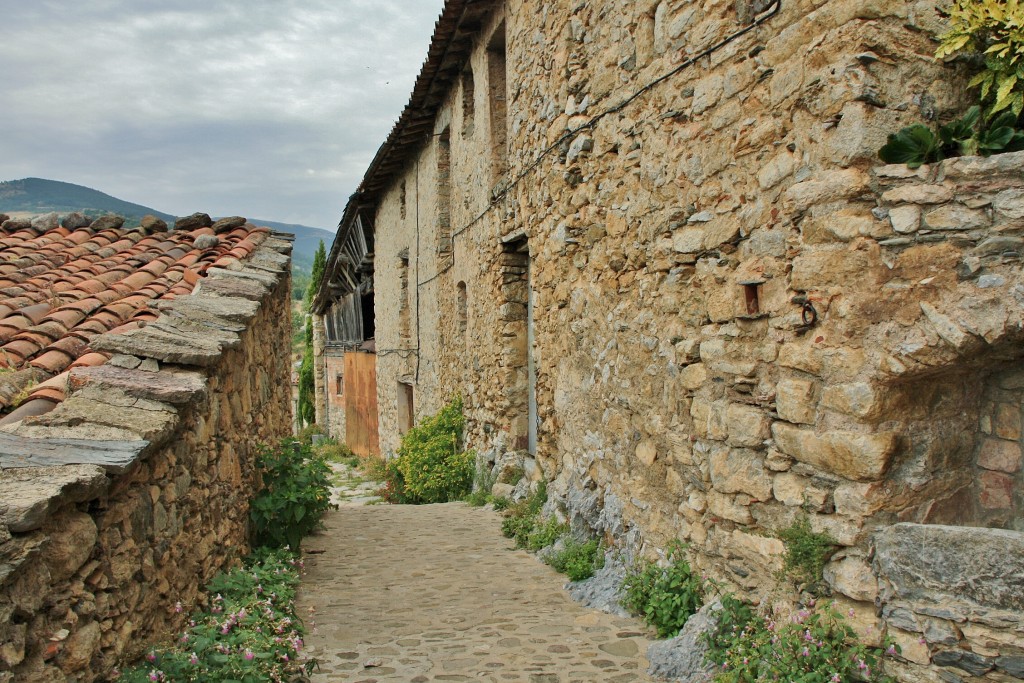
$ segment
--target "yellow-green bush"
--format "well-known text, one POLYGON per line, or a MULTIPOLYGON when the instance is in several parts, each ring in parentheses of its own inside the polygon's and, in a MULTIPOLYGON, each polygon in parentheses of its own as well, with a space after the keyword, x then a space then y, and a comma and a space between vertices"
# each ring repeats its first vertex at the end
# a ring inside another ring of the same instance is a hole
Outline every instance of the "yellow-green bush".
POLYGON ((387 468, 394 476, 387 478, 387 484, 394 489, 387 498, 392 502, 423 504, 461 500, 471 492, 475 468, 475 452, 463 450, 462 439, 464 423, 462 398, 457 396, 437 414, 423 419, 403 436, 397 457, 387 462, 387 468))

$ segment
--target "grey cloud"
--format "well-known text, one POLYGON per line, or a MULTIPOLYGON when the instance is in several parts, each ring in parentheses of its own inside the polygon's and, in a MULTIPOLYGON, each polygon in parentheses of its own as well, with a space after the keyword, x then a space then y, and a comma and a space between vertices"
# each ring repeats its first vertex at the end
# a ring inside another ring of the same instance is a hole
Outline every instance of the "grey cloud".
POLYGON ((84 184, 174 214, 201 209, 220 214, 238 212, 278 220, 333 227, 349 193, 405 105, 443 1, 285 0, 139 2, 93 0, 87 3, 27 2, 5 11, 5 38, 0 44, 0 89, 6 100, 0 111, 0 180, 35 175, 84 184), (179 172, 202 158, 218 159, 215 165, 179 172))

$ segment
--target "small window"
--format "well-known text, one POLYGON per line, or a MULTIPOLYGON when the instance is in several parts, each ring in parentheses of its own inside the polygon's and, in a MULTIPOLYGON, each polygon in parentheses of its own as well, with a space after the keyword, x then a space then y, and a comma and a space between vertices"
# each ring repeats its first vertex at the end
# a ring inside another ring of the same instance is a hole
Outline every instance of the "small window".
POLYGON ((406 182, 403 180, 400 185, 399 192, 400 214, 400 219, 405 220, 407 216, 407 189, 406 182))
POLYGON ((335 387, 337 396, 342 396, 344 387, 343 378, 342 374, 336 374, 335 379, 335 387))
POLYGON ((468 301, 467 286, 464 281, 460 281, 457 285, 457 330, 460 336, 465 336, 467 330, 468 312, 468 301))
POLYGON ((412 384, 399 381, 397 386, 398 390, 397 400, 398 426, 400 434, 404 434, 412 428, 414 423, 414 396, 412 384))
POLYGON ((463 72, 462 79, 462 137, 467 138, 472 137, 474 131, 475 115, 475 86, 472 68, 470 67, 463 72))

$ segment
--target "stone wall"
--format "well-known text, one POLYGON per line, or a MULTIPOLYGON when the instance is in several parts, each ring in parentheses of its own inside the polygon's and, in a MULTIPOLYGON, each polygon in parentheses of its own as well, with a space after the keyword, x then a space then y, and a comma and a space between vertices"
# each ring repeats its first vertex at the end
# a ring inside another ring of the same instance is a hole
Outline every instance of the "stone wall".
MULTIPOLYGON (((941 25, 933 3, 832 0, 783 1, 779 13, 742 35, 752 2, 582 2, 571 8, 524 0, 509 0, 482 26, 467 64, 474 77, 457 81, 436 117, 434 132, 384 194, 377 211, 375 279, 382 447, 397 446, 398 382, 414 386, 418 415, 432 413, 455 391, 466 397, 468 444, 498 462, 529 445, 531 397, 536 399, 537 444, 524 460, 526 472, 548 480, 553 509, 577 528, 652 556, 675 538, 689 543, 694 566, 753 599, 774 591, 784 548, 776 535, 801 516, 836 539, 841 548, 825 571, 829 586, 862 633, 882 634, 896 605, 922 615, 922 602, 887 579, 905 558, 876 563, 874 537, 898 524, 994 527, 1019 536, 1021 483, 1018 384, 1024 291, 1020 267, 1024 154, 956 159, 932 168, 877 167, 877 149, 899 127, 927 118, 950 119, 968 100, 960 67, 931 59, 941 25), (508 173, 495 159, 495 141, 507 132, 508 173), (507 80, 506 100, 495 95, 494 83, 507 80), (450 229, 453 252, 437 247, 450 229), (493 115, 507 110, 506 132, 493 115), (401 311, 411 311, 407 335, 401 311)), ((956 652, 988 651, 984 672, 956 667, 972 657, 950 653, 950 636, 937 641, 891 623, 905 650, 903 680, 1007 680, 1023 653, 1016 625, 993 619, 999 637, 958 630, 956 652)))
POLYGON ((259 444, 275 442, 291 432, 289 348, 290 243, 271 238, 244 265, 236 262, 224 270, 214 268, 193 294, 163 305, 161 319, 129 335, 106 335, 93 345, 116 353, 106 366, 73 371, 71 395, 50 414, 13 425, 1 435, 5 466, 0 476, 0 681, 108 681, 114 669, 138 658, 150 643, 165 640, 181 629, 190 609, 205 599, 200 590, 216 572, 234 564, 248 552, 248 502, 257 484, 253 459, 259 444), (28 449, 37 453, 21 466, 11 468, 11 457, 24 456, 28 449), (98 450, 99 457, 80 457, 88 449, 98 450))

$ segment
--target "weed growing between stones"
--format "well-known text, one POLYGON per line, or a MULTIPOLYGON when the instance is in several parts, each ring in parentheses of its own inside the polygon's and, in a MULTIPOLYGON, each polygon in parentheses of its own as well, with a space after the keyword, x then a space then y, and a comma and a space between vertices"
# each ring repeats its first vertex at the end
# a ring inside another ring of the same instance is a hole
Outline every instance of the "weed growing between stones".
POLYGON ((694 574, 684 555, 685 547, 677 542, 669 547, 668 564, 663 567, 652 561, 640 562, 630 569, 623 584, 624 591, 623 606, 635 614, 643 618, 646 623, 655 628, 659 638, 675 637, 690 617, 699 610, 703 603, 705 592, 704 580, 694 574))
POLYGON ((436 415, 424 419, 404 435, 396 457, 386 461, 382 478, 384 485, 378 494, 389 503, 423 504, 440 503, 461 500, 471 492, 477 455, 472 451, 464 451, 462 447, 462 435, 464 424, 462 397, 456 397, 436 415))
POLYGON ((592 577, 595 571, 604 567, 604 545, 596 539, 592 539, 582 542, 571 537, 564 537, 563 547, 546 555, 544 561, 557 571, 564 574, 572 581, 581 581, 592 577))
POLYGON ((360 466, 361 460, 345 443, 339 443, 335 438, 328 438, 321 441, 317 445, 313 447, 314 452, 320 457, 329 462, 347 465, 352 468, 356 468, 360 466))
POLYGON ((581 541, 570 536, 568 525, 559 522, 554 518, 543 518, 540 513, 547 500, 546 482, 541 481, 536 492, 528 498, 514 503, 505 498, 494 500, 495 509, 504 511, 505 517, 502 523, 502 531, 505 536, 514 540, 517 548, 524 548, 534 552, 549 548, 555 549, 544 554, 543 560, 557 571, 567 575, 572 581, 580 581, 591 577, 596 569, 602 568, 604 561, 603 546, 596 540, 581 541))
POLYGON ((491 491, 498 478, 497 473, 490 473, 486 465, 483 461, 478 459, 473 484, 473 491, 465 498, 466 502, 475 507, 480 507, 494 501, 491 491))
POLYGON ((285 439, 276 447, 263 446, 257 456, 257 465, 261 472, 262 486, 251 504, 251 515, 255 545, 279 548, 287 546, 298 549, 304 537, 319 527, 323 514, 332 507, 330 500, 330 468, 322 457, 313 452, 311 447, 293 439, 285 439))
POLYGON ((494 510, 500 512, 507 510, 513 504, 510 498, 506 496, 500 496, 491 500, 491 503, 494 510))
POLYGON ((717 665, 715 683, 742 683, 758 681, 805 681, 809 683, 846 683, 852 681, 871 681, 889 683, 895 680, 882 671, 884 657, 897 654, 900 650, 898 646, 887 642, 883 648, 868 647, 859 641, 854 631, 831 604, 817 606, 812 602, 810 606, 787 618, 778 615, 762 616, 734 597, 726 595, 721 598, 722 610, 716 614, 718 621, 717 628, 704 636, 709 647, 707 658, 717 665))
POLYGON ((799 517, 788 527, 779 531, 778 536, 783 542, 786 548, 783 572, 798 584, 814 592, 822 580, 822 571, 837 547, 837 541, 827 533, 816 533, 812 531, 809 520, 805 517, 799 517))
MULTIPOLYGON (((122 673, 118 680, 124 683, 147 683, 152 681, 261 683, 267 681, 280 682, 292 679, 301 669, 297 659, 303 645, 304 627, 295 614, 294 601, 302 564, 294 553, 280 549, 263 549, 255 552, 243 567, 218 575, 207 587, 208 593, 213 596, 205 608, 193 613, 187 629, 173 646, 151 650, 145 662, 122 673)), ((316 664, 312 662, 305 667, 309 669, 316 664)))

